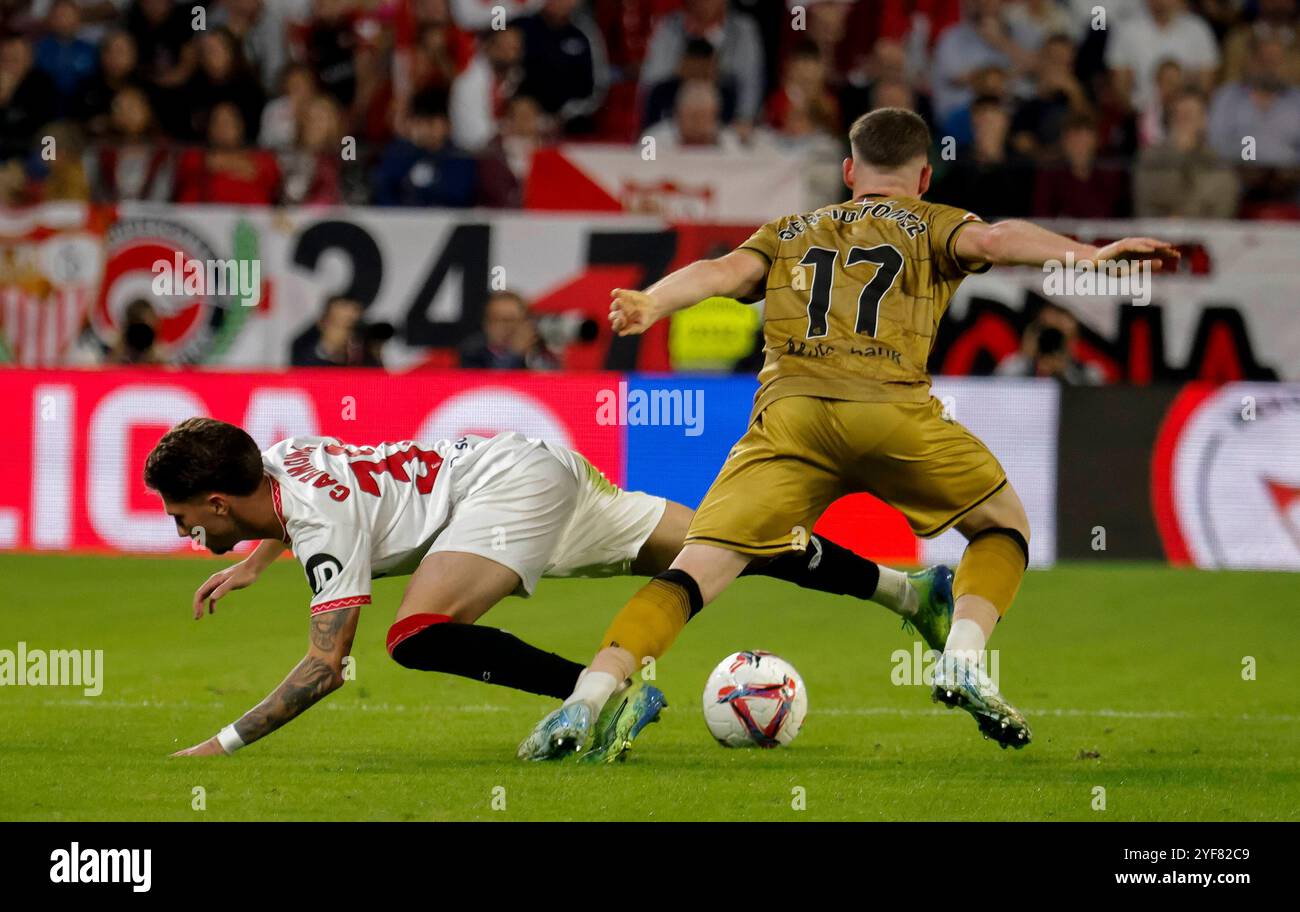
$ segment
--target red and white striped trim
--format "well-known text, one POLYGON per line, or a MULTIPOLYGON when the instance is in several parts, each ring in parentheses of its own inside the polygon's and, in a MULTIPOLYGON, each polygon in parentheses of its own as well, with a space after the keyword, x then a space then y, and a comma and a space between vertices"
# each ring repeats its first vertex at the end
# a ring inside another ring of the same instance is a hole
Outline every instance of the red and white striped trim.
POLYGON ((283 510, 282 495, 280 486, 277 480, 273 477, 268 475, 268 479, 270 483, 273 502, 273 508, 284 530, 284 538, 281 540, 288 544, 291 540, 287 532, 287 521, 284 515, 283 510))
POLYGON ((367 595, 342 598, 329 601, 311 607, 311 615, 314 616, 318 614, 335 610, 366 605, 371 604, 371 597, 367 595))

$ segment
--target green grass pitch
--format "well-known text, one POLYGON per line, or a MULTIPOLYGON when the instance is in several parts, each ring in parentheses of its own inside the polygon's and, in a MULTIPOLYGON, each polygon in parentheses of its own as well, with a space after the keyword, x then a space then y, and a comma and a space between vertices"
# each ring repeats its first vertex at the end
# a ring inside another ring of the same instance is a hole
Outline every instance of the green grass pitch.
MULTIPOLYGON (((552 702, 479 682, 401 669, 386 656, 384 641, 404 580, 380 581, 362 619, 355 650, 357 679, 286 727, 231 758, 169 759, 167 753, 206 738, 261 699, 301 657, 307 644, 307 587, 296 564, 281 560, 254 588, 235 594, 199 623, 189 618, 190 593, 218 564, 211 561, 6 555, 0 561, 7 596, 0 612, 0 648, 104 649, 104 690, 97 698, 68 687, 0 686, 0 820, 281 820, 308 819, 483 820, 1263 820, 1300 818, 1300 673, 1294 661, 1297 577, 1284 574, 1198 572, 1151 566, 1070 565, 1031 574, 997 637, 1002 688, 1029 715, 1036 741, 1024 751, 1004 751, 981 739, 969 716, 932 705, 925 687, 892 685, 893 651, 911 645, 896 618, 876 606, 802 591, 767 579, 745 579, 693 621, 657 670, 671 706, 661 723, 646 730, 627 763, 608 768, 518 763, 513 749, 552 702), (771 649, 793 662, 805 679, 811 706, 805 728, 790 749, 737 751, 717 747, 703 726, 699 701, 706 674, 723 655, 741 648, 771 649), (1255 680, 1243 680, 1244 658, 1254 657, 1255 680), (194 810, 194 788, 203 788, 206 810, 194 810), (1094 809, 1098 787, 1105 789, 1105 810, 1094 809)), ((533 600, 508 599, 483 620, 582 661, 637 580, 544 581, 533 600)))

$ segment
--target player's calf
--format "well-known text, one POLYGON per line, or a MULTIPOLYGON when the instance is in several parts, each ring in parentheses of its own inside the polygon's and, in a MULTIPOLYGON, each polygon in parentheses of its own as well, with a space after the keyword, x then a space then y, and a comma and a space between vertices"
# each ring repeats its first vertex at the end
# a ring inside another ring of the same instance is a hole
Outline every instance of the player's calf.
POLYGON ((1018 591, 1029 561, 1029 523, 1020 499, 1010 485, 1006 485, 994 496, 971 512, 957 527, 969 541, 953 579, 954 618, 946 649, 982 650, 996 623, 1009 609, 1018 591))
POLYGON ((954 617, 939 667, 932 696, 935 701, 966 710, 974 717, 982 733, 1005 747, 1024 747, 1032 736, 1023 714, 1007 701, 980 666, 988 638, 997 622, 1005 615, 1017 593, 1029 562, 1028 523, 1021 502, 1009 485, 965 519, 959 527, 969 542, 953 580, 954 617))
POLYGON ((443 672, 542 695, 563 698, 572 692, 583 669, 581 664, 530 645, 510 634, 495 628, 454 622, 448 615, 428 613, 407 616, 396 621, 389 630, 387 644, 390 655, 400 665, 417 670, 443 672))

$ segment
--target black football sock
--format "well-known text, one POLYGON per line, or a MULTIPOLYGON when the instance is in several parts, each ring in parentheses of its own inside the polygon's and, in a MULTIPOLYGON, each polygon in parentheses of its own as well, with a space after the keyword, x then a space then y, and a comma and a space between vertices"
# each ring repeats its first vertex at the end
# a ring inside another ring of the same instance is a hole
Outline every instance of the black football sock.
POLYGON ((395 623, 389 631, 388 648, 395 661, 408 668, 448 673, 541 695, 564 698, 572 694, 583 665, 530 645, 511 634, 496 628, 451 622, 445 615, 421 614, 407 617, 395 623))
POLYGON ((880 577, 878 564, 818 535, 810 535, 806 550, 786 552, 761 564, 753 563, 741 574, 767 576, 791 582, 803 588, 840 595, 848 595, 864 600, 871 600, 876 591, 880 577))

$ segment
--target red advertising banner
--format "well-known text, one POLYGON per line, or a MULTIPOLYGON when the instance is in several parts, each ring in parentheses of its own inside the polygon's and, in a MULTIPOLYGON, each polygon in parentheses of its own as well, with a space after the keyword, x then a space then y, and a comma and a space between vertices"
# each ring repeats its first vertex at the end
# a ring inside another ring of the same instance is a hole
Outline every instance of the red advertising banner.
POLYGON ((145 456, 168 427, 190 416, 205 415, 241 425, 264 447, 291 435, 326 434, 356 443, 414 439, 429 441, 466 434, 514 430, 577 448, 618 484, 626 477, 623 428, 597 422, 597 392, 616 387, 620 375, 605 373, 546 375, 505 372, 438 371, 391 375, 380 371, 316 369, 291 373, 177 372, 165 370, 61 371, 0 370, 0 424, 8 437, 0 461, 0 550, 97 550, 161 553, 189 548, 140 478, 145 456))

